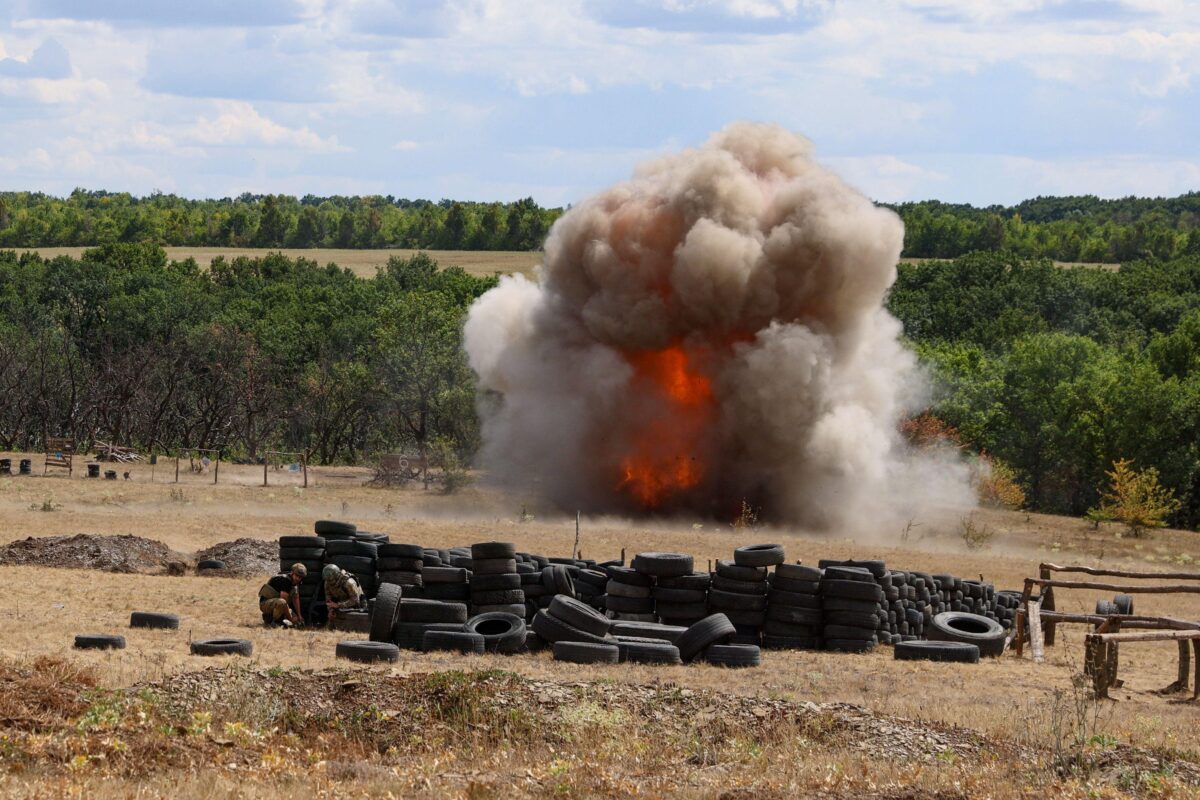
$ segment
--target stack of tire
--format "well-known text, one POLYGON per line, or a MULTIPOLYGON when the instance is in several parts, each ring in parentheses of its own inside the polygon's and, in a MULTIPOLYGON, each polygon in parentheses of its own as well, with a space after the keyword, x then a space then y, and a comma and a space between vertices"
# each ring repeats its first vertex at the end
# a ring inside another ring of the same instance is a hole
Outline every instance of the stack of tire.
POLYGON ((887 633, 891 644, 922 638, 925 627, 936 613, 940 613, 944 606, 935 587, 931 589, 932 576, 927 580, 925 574, 909 571, 891 571, 881 584, 884 591, 888 621, 887 633))
POLYGON ((656 616, 661 624, 686 628, 708 615, 708 595, 712 580, 712 574, 704 572, 694 572, 687 575, 657 578, 652 591, 656 616))
POLYGON ((822 640, 826 650, 841 652, 865 652, 873 648, 879 638, 880 628, 888 618, 883 606, 884 593, 871 570, 861 566, 844 566, 836 563, 821 561, 823 572, 820 584, 822 611, 822 640))
POLYGON ((609 579, 607 573, 593 565, 587 565, 572 574, 575 598, 601 613, 607 609, 606 587, 609 579))
POLYGON ((390 584, 401 586, 406 597, 420 596, 420 590, 423 585, 422 573, 425 567, 425 554, 422 546, 411 544, 397 544, 387 543, 377 545, 377 577, 379 585, 390 584))
POLYGON ((526 611, 521 575, 517 569, 515 544, 504 542, 484 542, 471 545, 472 576, 469 585, 472 615, 498 612, 510 614, 524 619, 526 611))
POLYGON ((431 631, 462 631, 468 619, 467 604, 446 601, 411 598, 404 598, 400 600, 397 620, 393 629, 392 638, 395 644, 402 649, 417 650, 423 649, 425 642, 425 635, 431 631))
MULTIPOLYGON (((654 611, 655 602, 653 598, 654 576, 632 567, 610 567, 607 571, 608 579, 606 583, 605 606, 610 619, 621 621, 653 623, 657 621, 654 611)), ((636 556, 633 563, 637 564, 636 556)))
POLYGON ((347 526, 352 532, 355 527, 347 523, 334 523, 323 521, 317 523, 318 529, 325 528, 327 532, 320 534, 326 539, 324 560, 326 564, 334 564, 352 575, 368 598, 374 598, 377 587, 377 568, 378 544, 374 541, 357 538, 353 533, 338 532, 330 529, 332 525, 347 526))
MULTIPOLYGON (((421 573, 422 585, 419 592, 412 592, 412 596, 426 599, 465 604, 470 602, 469 582, 472 573, 465 568, 450 566, 433 566, 425 565, 421 573)), ((411 595, 406 591, 406 597, 411 595)))
POLYGON ((762 646, 767 649, 820 649, 822 645, 823 607, 820 585, 823 572, 819 567, 783 563, 776 566, 768 579, 770 585, 765 622, 763 628, 762 646))
POLYGON ((300 563, 306 567, 307 573, 299 588, 302 615, 307 619, 311 617, 312 606, 320 591, 322 584, 321 571, 324 565, 326 539, 320 536, 281 536, 279 540, 279 562, 280 572, 289 572, 293 564, 300 563))
POLYGON ((768 593, 771 587, 768 581, 770 567, 783 563, 785 556, 783 546, 775 544, 746 545, 735 549, 733 561, 718 560, 708 595, 708 604, 711 612, 724 614, 737 628, 737 635, 732 639, 735 644, 760 645, 762 628, 767 618, 768 593))

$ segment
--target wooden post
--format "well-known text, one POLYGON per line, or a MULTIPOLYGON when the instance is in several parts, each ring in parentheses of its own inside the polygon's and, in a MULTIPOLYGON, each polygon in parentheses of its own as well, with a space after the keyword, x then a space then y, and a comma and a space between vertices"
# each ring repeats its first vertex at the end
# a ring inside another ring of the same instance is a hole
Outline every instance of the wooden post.
POLYGON ((1040 616, 1040 605, 1041 601, 1040 597, 1036 600, 1031 600, 1027 605, 1029 634, 1032 654, 1035 663, 1044 663, 1043 631, 1040 616))
POLYGON ((1193 640, 1195 670, 1195 674, 1193 688, 1193 701, 1200 699, 1200 640, 1193 640))
POLYGON ((175 460, 175 483, 179 482, 180 461, 180 457, 177 453, 175 460))
POLYGON ((1189 656, 1190 652, 1186 641, 1178 641, 1179 661, 1177 676, 1177 681, 1175 685, 1174 691, 1184 691, 1188 688, 1189 674, 1189 656))
POLYGON ((268 461, 264 456, 264 481, 263 486, 266 487, 268 486, 268 461))
POLYGON ((575 536, 573 548, 572 559, 579 559, 580 532, 580 513, 577 509, 575 524, 575 536))
POLYGON ((307 465, 307 458, 305 453, 301 453, 301 461, 303 476, 303 488, 308 488, 307 465))
MULTIPOLYGON (((1041 593, 1041 609, 1051 611, 1055 610, 1055 604, 1053 587, 1045 587, 1041 593)), ((1053 621, 1047 620, 1045 624, 1044 639, 1046 646, 1054 646, 1056 633, 1056 625, 1053 621)), ((1045 563, 1040 566, 1040 577, 1045 580, 1051 579, 1051 571, 1045 563)))
POLYGON ((214 485, 218 484, 219 471, 221 456, 219 449, 216 453, 216 457, 214 467, 214 485))

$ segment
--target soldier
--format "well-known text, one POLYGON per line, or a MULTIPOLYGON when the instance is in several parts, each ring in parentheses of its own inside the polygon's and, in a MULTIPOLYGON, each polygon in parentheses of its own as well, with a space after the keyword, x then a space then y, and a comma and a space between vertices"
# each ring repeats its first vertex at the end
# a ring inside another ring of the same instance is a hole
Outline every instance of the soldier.
POLYGON ((339 611, 355 610, 363 607, 365 598, 363 591, 355 578, 334 564, 328 564, 323 569, 322 575, 324 580, 325 596, 330 619, 335 619, 339 611))
POLYGON ((259 605, 265 625, 290 627, 302 623, 299 593, 296 587, 303 581, 307 574, 307 568, 302 564, 296 563, 292 565, 289 573, 281 573, 269 579, 259 590, 259 605))

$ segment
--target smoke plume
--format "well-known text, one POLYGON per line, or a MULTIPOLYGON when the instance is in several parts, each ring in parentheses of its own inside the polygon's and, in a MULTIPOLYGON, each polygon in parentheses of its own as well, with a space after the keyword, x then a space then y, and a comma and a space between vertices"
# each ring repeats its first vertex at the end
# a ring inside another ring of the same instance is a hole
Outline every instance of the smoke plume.
POLYGON ((716 134, 704 145, 642 165, 633 178, 572 207, 554 226, 545 244, 545 259, 535 283, 519 275, 505 278, 472 307, 465 331, 466 349, 481 390, 485 463, 496 475, 535 487, 565 509, 618 513, 691 511, 727 519, 746 501, 772 518, 819 527, 841 526, 907 514, 933 492, 952 505, 967 501, 962 472, 908 451, 897 434, 897 422, 919 400, 920 382, 915 357, 900 344, 901 325, 882 308, 903 245, 903 223, 814 162, 809 141, 775 126, 737 123, 716 134))

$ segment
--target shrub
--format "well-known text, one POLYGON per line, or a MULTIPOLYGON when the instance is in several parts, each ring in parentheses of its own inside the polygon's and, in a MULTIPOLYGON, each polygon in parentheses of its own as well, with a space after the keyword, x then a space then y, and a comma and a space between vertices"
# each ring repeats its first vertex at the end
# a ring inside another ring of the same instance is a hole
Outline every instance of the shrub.
POLYGON ((1131 459, 1121 459, 1113 462, 1113 469, 1106 472, 1110 480, 1109 488, 1101 493, 1101 503, 1088 511, 1088 517, 1094 520, 1114 520, 1125 524, 1134 537, 1141 537, 1146 529, 1164 527, 1169 516, 1180 509, 1181 503, 1175 496, 1174 491, 1159 484, 1159 472, 1152 466, 1142 470, 1135 470, 1131 459))

